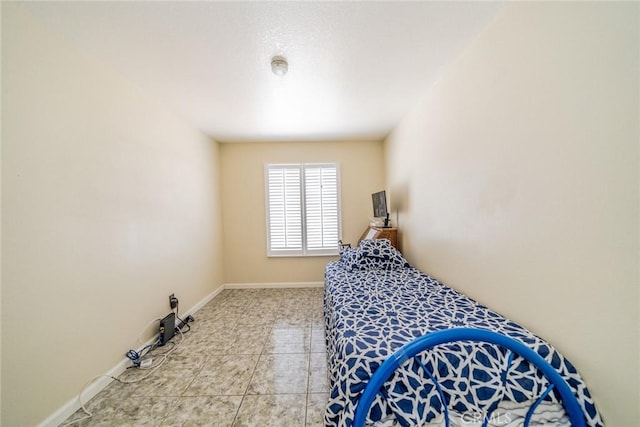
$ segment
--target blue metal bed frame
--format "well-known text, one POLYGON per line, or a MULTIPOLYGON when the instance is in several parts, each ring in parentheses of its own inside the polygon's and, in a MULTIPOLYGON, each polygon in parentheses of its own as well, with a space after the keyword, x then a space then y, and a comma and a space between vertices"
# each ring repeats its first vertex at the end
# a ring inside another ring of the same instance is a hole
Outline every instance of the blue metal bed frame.
MULTIPOLYGON (((558 372, 537 353, 525 345, 506 336, 491 331, 469 328, 455 328, 433 332, 423 336, 405 345, 384 361, 371 377, 356 406, 353 427, 363 427, 373 401, 383 385, 400 365, 422 352, 444 343, 462 341, 486 342, 504 347, 521 356, 539 369, 550 382, 549 386, 529 409, 524 421, 524 426, 527 427, 536 408, 555 387, 559 394, 572 426, 577 427, 585 427, 585 418, 579 403, 568 385, 558 372)), ((435 385, 444 407, 445 425, 449 427, 450 421, 445 399, 441 386, 433 376, 416 357, 416 360, 435 385)), ((484 425, 489 421, 485 416, 484 425)))

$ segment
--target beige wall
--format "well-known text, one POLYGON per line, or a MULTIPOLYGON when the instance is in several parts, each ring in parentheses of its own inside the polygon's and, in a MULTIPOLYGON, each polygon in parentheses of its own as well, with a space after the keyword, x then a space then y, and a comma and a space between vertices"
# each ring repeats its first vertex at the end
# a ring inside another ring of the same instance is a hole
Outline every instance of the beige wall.
POLYGON ((639 297, 638 208, 639 74, 638 3, 513 3, 490 25, 404 119, 386 141, 388 176, 392 208, 403 232, 405 254, 413 264, 511 318, 551 341, 579 367, 609 426, 639 425, 639 297))
POLYGON ((268 163, 323 162, 339 162, 340 168, 342 207, 342 229, 343 241, 355 243, 370 221, 372 214, 371 193, 384 188, 384 178, 383 143, 379 142, 301 142, 221 144, 222 196, 224 231, 224 266, 226 283, 321 282, 324 276, 324 268, 327 262, 337 257, 288 257, 268 258, 266 254, 266 234, 264 165, 268 163))
POLYGON ((41 422, 77 394, 87 380, 114 367, 129 349, 138 346, 137 338, 144 326, 151 320, 169 313, 168 294, 175 292, 186 311, 222 284, 222 274, 217 145, 111 72, 90 61, 20 10, 18 4, 2 3, 2 341, 2 426, 28 426, 41 422))
MULTIPOLYGON (((2 368, 2 340, 1 325, 0 327, 0 426, 2 423, 2 368)), ((2 263, 0 262, 0 321, 2 318, 2 263)), ((1 47, 0 50, 0 83, 2 79, 2 60, 1 47)), ((2 108, 1 97, 0 100, 0 129, 2 129, 2 108)), ((0 35, 2 31, 2 7, 0 4, 0 35)), ((1 190, 0 193, 0 224, 2 220, 2 205, 1 190)), ((2 163, 0 160, 0 187, 1 189, 2 163)), ((2 139, 0 134, 0 154, 2 151, 2 139)), ((0 244, 0 260, 2 257, 2 245, 0 244)), ((0 225, 0 242, 2 238, 2 228, 0 225)))

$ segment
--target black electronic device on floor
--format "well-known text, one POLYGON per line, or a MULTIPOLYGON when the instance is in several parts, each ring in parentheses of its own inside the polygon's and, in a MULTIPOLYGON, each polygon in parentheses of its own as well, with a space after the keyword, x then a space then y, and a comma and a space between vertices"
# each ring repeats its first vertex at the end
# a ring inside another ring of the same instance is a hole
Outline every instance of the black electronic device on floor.
POLYGON ((168 341, 172 339, 175 333, 175 317, 176 319, 175 313, 172 312, 160 321, 159 330, 159 346, 165 345, 168 341))

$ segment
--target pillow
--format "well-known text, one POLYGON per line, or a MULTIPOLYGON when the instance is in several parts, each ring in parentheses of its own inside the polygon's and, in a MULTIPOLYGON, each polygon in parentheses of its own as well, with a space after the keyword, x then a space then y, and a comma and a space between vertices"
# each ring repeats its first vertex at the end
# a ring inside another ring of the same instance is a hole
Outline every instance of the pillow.
POLYGON ((362 256, 372 257, 386 259, 390 259, 394 254, 398 252, 391 244, 390 239, 366 239, 361 241, 358 247, 360 250, 362 256))
POLYGON ((340 248, 339 252, 340 258, 340 262, 345 270, 350 271, 354 270, 354 264, 357 270, 357 264, 360 257, 358 249, 356 248, 344 247, 346 248, 340 248))
POLYGON ((376 269, 391 270, 409 267, 409 263, 404 259, 397 249, 393 247, 388 239, 377 239, 375 240, 367 239, 361 241, 358 247, 349 251, 341 252, 341 259, 343 266, 347 271, 360 270, 369 270, 376 269))

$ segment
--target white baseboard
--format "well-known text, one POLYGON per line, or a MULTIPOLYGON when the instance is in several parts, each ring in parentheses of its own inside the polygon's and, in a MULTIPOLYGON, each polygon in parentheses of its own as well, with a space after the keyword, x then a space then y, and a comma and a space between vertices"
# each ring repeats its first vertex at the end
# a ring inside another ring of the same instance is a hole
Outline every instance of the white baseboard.
POLYGON ((199 310, 205 305, 218 295, 218 294, 224 290, 224 285, 222 285, 215 290, 200 301, 190 309, 185 312, 186 315, 191 315, 198 311, 199 310))
MULTIPOLYGON (((123 373, 132 364, 128 358, 124 358, 115 366, 106 373, 102 375, 94 377, 84 388, 82 395, 83 402, 87 402, 110 384, 113 380, 108 376, 117 377, 123 373)), ((76 395, 41 423, 37 427, 55 427, 61 424, 81 407, 79 400, 79 395, 76 395)), ((225 287, 221 286, 208 295, 187 311, 180 314, 185 317, 193 314, 205 305, 221 292, 225 287)), ((144 347, 154 342, 157 337, 152 337, 149 341, 141 345, 137 350, 138 352, 144 347)))
POLYGON ((312 288, 323 287, 324 283, 322 282, 269 282, 265 283, 228 283, 223 285, 224 289, 272 289, 295 288, 312 288))
MULTIPOLYGON (((37 426, 42 427, 53 427, 61 425, 64 421, 81 407, 80 400, 80 394, 82 394, 82 400, 86 403, 90 400, 97 394, 109 385, 114 380, 109 376, 117 377, 125 371, 131 364, 131 360, 125 358, 114 367, 104 374, 95 377, 90 380, 77 395, 68 401, 54 413, 37 426)), ((145 346, 151 343, 157 339, 154 337, 137 349, 139 351, 145 346)))

